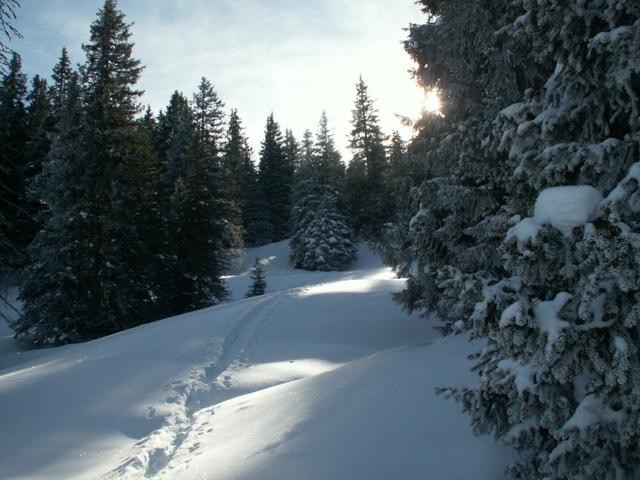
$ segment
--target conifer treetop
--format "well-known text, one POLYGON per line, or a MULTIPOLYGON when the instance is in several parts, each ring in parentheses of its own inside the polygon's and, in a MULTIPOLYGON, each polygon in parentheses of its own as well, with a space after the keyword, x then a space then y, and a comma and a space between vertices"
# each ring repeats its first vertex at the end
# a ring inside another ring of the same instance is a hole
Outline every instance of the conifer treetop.
POLYGON ((106 0, 103 7, 98 11, 96 20, 90 26, 90 42, 82 46, 86 56, 86 61, 82 68, 82 77, 86 98, 89 122, 98 128, 109 130, 133 123, 135 115, 141 110, 138 100, 144 91, 134 89, 144 68, 139 60, 132 57, 133 44, 130 40, 131 35, 130 28, 132 24, 125 23, 125 15, 118 9, 116 0, 106 0))

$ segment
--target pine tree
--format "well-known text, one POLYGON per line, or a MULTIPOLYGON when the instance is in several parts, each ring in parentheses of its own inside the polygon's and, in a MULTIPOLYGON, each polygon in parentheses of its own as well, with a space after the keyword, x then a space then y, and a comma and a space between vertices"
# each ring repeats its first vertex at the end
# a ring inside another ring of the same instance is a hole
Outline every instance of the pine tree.
POLYGON ((33 261, 26 270, 21 281, 21 297, 24 302, 23 314, 12 326, 19 340, 36 345, 47 345, 73 342, 109 333, 109 326, 101 327, 87 320, 97 313, 98 278, 95 274, 96 264, 91 255, 93 250, 88 233, 96 228, 95 216, 89 216, 89 182, 92 174, 83 160, 82 111, 79 86, 77 76, 71 77, 49 153, 37 182, 39 197, 46 203, 49 215, 46 222, 29 249, 29 253, 33 261))
POLYGON ((155 117, 150 105, 148 105, 145 111, 143 116, 139 120, 139 124, 142 129, 146 134, 149 140, 153 143, 157 132, 158 125, 155 117))
POLYGON ((626 80, 636 76, 637 55, 632 55, 640 12, 634 2, 617 2, 615 9, 587 3, 578 8, 559 2, 461 2, 420 2, 432 21, 412 26, 406 48, 418 64, 417 77, 426 88, 438 88, 444 99, 444 116, 427 116, 418 125, 419 131, 408 150, 410 200, 401 204, 394 221, 394 244, 389 247, 396 269, 410 274, 408 286, 400 297, 406 306, 441 316, 444 331, 469 331, 488 345, 476 356, 480 387, 449 390, 462 402, 477 432, 493 434, 517 450, 507 474, 512 478, 634 478, 639 474, 638 439, 638 279, 637 202, 633 199, 639 183, 640 170, 630 152, 638 150, 638 100, 626 80))
POLYGON ((309 175, 309 170, 314 168, 313 164, 314 158, 314 142, 312 133, 309 129, 305 129, 300 147, 300 153, 298 157, 298 163, 295 167, 294 172, 294 182, 298 182, 300 178, 305 177, 309 175))
POLYGON ((327 114, 323 112, 319 124, 318 140, 311 148, 310 135, 305 135, 307 147, 311 157, 306 159, 297 173, 293 198, 294 204, 291 215, 290 260, 294 267, 310 270, 345 270, 356 260, 356 249, 353 239, 353 234, 346 218, 343 214, 344 208, 341 191, 343 187, 344 167, 340 155, 335 148, 333 138, 328 127, 327 114))
POLYGON ((14 53, 0 85, 0 221, 6 225, 3 229, 5 238, 3 247, 2 262, 2 268, 14 268, 23 264, 25 260, 23 251, 29 241, 29 234, 25 232, 24 226, 29 224, 29 214, 23 207, 26 195, 24 178, 26 170, 26 163, 25 152, 27 137, 27 118, 25 105, 26 87, 26 77, 21 71, 21 59, 19 55, 14 53))
POLYGON ((267 285, 263 267, 259 257, 256 257, 253 266, 251 270, 250 278, 252 279, 252 283, 246 295, 246 298, 263 295, 266 291, 267 285))
POLYGON ((196 139, 204 150, 206 157, 206 168, 204 172, 207 177, 208 189, 216 205, 217 217, 223 232, 217 251, 223 269, 231 265, 239 255, 242 245, 242 222, 241 213, 236 202, 235 187, 235 181, 233 173, 229 170, 222 156, 222 147, 224 140, 224 105, 208 80, 203 77, 193 98, 193 108, 196 131, 196 139))
POLYGON ((531 44, 539 62, 556 66, 539 90, 533 91, 500 113, 495 123, 496 149, 507 154, 512 166, 510 203, 517 214, 502 246, 505 273, 476 309, 474 334, 487 337, 488 347, 479 358, 477 368, 482 380, 479 388, 457 392, 478 431, 498 435, 520 453, 508 468, 512 478, 636 478, 640 472, 640 459, 636 446, 640 437, 638 401, 638 293, 638 230, 636 193, 640 182, 640 170, 635 153, 639 147, 638 97, 625 81, 637 72, 638 54, 634 49, 640 30, 640 8, 631 2, 618 2, 612 10, 591 3, 578 10, 553 1, 535 5, 523 2, 524 13, 509 31, 513 36, 531 44), (536 198, 533 216, 527 217, 536 198))
POLYGON ((356 98, 352 112, 352 127, 350 145, 353 155, 347 174, 347 198, 353 225, 358 233, 362 233, 370 239, 380 237, 382 226, 389 218, 391 209, 387 186, 385 180, 387 165, 384 144, 384 136, 380 128, 377 112, 374 106, 374 101, 370 98, 367 87, 361 76, 356 86, 356 98))
POLYGON ((514 207, 508 198, 513 186, 508 185, 511 165, 506 155, 495 148, 496 135, 492 123, 500 111, 524 94, 525 90, 540 88, 545 66, 537 66, 532 51, 524 41, 515 39, 507 33, 509 24, 523 12, 516 6, 499 0, 470 5, 462 0, 447 2, 421 2, 430 20, 422 25, 412 25, 405 47, 417 64, 416 77, 426 89, 438 89, 443 99, 443 115, 428 113, 416 124, 417 134, 408 147, 405 173, 399 187, 408 194, 397 196, 392 224, 385 226, 384 256, 400 272, 409 276, 408 288, 396 297, 409 309, 439 314, 444 331, 466 327, 465 319, 471 314, 474 305, 480 298, 477 291, 486 281, 503 276, 499 244, 509 226, 514 207))
POLYGON ((270 208, 267 198, 257 172, 251 169, 248 179, 250 187, 246 203, 246 208, 243 213, 244 222, 246 222, 246 244, 249 246, 257 246, 264 245, 271 242, 274 237, 273 230, 273 225, 269 216, 270 208))
POLYGON ((28 214, 28 221, 25 227, 28 244, 34 238, 42 223, 43 204, 37 197, 35 180, 41 172, 50 148, 50 138, 54 129, 54 117, 51 110, 50 90, 45 80, 36 75, 32 81, 32 88, 27 97, 28 106, 27 111, 27 141, 25 149, 26 166, 23 176, 24 187, 26 191, 26 201, 24 207, 28 214))
POLYGON ((224 156, 223 161, 230 178, 228 180, 229 188, 232 193, 231 198, 240 210, 244 244, 249 245, 255 245, 269 242, 271 238, 271 228, 261 220, 267 207, 266 203, 257 191, 258 181, 256 170, 251 158, 252 152, 242 126, 237 110, 233 109, 230 116, 226 139, 224 156), (262 231, 268 233, 261 239, 262 231))
POLYGON ((183 313, 215 304, 225 298, 227 293, 221 276, 226 266, 220 254, 224 249, 224 228, 218 202, 210 190, 207 175, 209 153, 200 140, 196 139, 187 152, 185 175, 177 180, 174 194, 171 199, 170 238, 175 250, 177 271, 175 277, 175 284, 173 288, 172 303, 177 313, 183 313))
POLYGON ((171 97, 170 102, 166 109, 166 113, 160 112, 157 123, 157 133, 155 139, 156 148, 166 178, 163 190, 163 198, 169 198, 174 190, 176 180, 185 173, 185 156, 188 149, 192 144, 196 135, 196 131, 193 112, 186 97, 178 91, 174 91, 171 97))
POLYGON ((51 109, 54 124, 58 122, 61 112, 65 105, 65 100, 67 93, 68 84, 71 79, 73 72, 71 67, 67 49, 64 46, 58 61, 54 68, 51 76, 53 81, 50 90, 49 95, 51 99, 51 109))
POLYGON ((315 178, 311 178, 298 185, 298 196, 292 214, 292 222, 295 229, 290 242, 290 261, 294 267, 309 270, 337 271, 346 269, 356 261, 357 249, 353 240, 353 234, 345 216, 340 213, 340 194, 334 189, 327 185, 323 185, 315 178))
MULTIPOLYGON (((132 58, 129 26, 113 0, 106 0, 91 28, 90 42, 83 46, 87 57, 82 69, 82 114, 78 115, 78 98, 67 109, 44 174, 53 179, 45 182, 49 188, 41 193, 42 198, 48 198, 52 214, 33 248, 34 267, 23 283, 21 296, 25 302, 24 314, 14 327, 19 338, 35 344, 63 343, 100 336, 153 320, 164 313, 160 303, 163 266, 156 246, 163 233, 157 202, 158 185, 154 170, 155 160, 151 146, 139 129, 134 116, 139 110, 137 99, 141 93, 133 88, 142 70, 139 61, 132 58), (43 308, 43 303, 54 297, 57 308, 43 308), (51 254, 59 257, 52 269, 51 254), (57 274, 64 277, 58 282, 52 282, 57 274), (81 116, 80 127, 76 126, 77 116, 81 116)), ((75 95, 69 94, 68 103, 75 95)))
POLYGON ((329 185, 341 192, 344 190, 345 168, 344 164, 339 153, 336 149, 333 137, 329 128, 327 113, 323 111, 318 126, 318 131, 315 137, 315 142, 312 148, 312 156, 314 160, 314 166, 318 173, 320 182, 324 184, 329 185))
POLYGON ((267 119, 265 130, 265 136, 261 147, 259 169, 259 184, 268 207, 265 213, 271 225, 272 231, 271 241, 275 242, 285 239, 288 234, 288 224, 291 205, 291 197, 293 177, 293 166, 284 151, 284 140, 279 126, 276 122, 272 112, 267 119))
POLYGON ((207 78, 202 77, 196 92, 193 96, 192 109, 194 113, 194 120, 196 128, 196 134, 201 144, 211 150, 211 155, 217 158, 222 152, 222 146, 224 139, 224 104, 215 91, 213 86, 207 78))

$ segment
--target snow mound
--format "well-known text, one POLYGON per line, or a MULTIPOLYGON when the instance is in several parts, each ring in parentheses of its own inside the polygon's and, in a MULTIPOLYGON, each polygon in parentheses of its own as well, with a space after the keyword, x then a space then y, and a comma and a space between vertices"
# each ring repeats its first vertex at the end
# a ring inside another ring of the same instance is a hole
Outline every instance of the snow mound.
POLYGON ((534 217, 521 220, 508 231, 507 240, 514 237, 521 243, 536 237, 542 225, 548 224, 561 232, 564 236, 569 237, 574 228, 584 225, 593 220, 603 199, 599 191, 590 186, 581 185, 579 186, 564 186, 547 188, 540 192, 536 201, 534 211, 534 217))
POLYGON ((597 209, 603 199, 599 191, 590 186, 564 186, 544 189, 539 195, 535 205, 535 213, 534 218, 542 224, 549 224, 560 231, 566 236, 570 236, 574 228, 584 225, 593 219, 597 209))

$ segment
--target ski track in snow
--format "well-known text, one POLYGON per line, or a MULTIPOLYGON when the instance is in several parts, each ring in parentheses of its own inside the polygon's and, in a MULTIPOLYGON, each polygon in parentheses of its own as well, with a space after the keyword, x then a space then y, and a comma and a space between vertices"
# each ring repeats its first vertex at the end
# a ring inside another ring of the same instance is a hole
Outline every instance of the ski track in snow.
POLYGON ((218 345, 212 345, 214 352, 205 367, 194 372, 184 381, 176 382, 171 385, 172 392, 165 401, 168 404, 176 404, 178 411, 165 420, 165 424, 135 444, 135 453, 124 460, 120 465, 105 476, 105 480, 144 478, 153 478, 169 464, 174 454, 180 447, 191 429, 194 414, 201 409, 217 404, 216 391, 216 380, 235 362, 241 359, 257 327, 267 322, 275 309, 285 296, 291 296, 301 289, 297 288, 290 291, 278 291, 259 299, 247 300, 247 303, 258 300, 242 317, 218 345))

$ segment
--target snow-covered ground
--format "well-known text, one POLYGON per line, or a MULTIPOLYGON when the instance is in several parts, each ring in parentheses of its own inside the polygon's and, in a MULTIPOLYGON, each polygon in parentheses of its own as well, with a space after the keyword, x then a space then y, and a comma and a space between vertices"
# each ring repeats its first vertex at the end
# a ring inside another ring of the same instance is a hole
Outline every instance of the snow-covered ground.
POLYGON ((244 261, 228 279, 233 302, 156 322, 92 342, 38 351, 21 351, 8 336, 0 339, 0 478, 5 479, 302 479, 498 479, 505 464, 506 453, 489 438, 475 438, 459 406, 434 394, 435 387, 468 384, 475 380, 465 356, 478 348, 461 337, 440 339, 428 323, 405 314, 390 299, 390 292, 402 289, 402 284, 368 249, 360 247, 360 259, 352 271, 336 273, 295 271, 288 266, 286 241, 247 251, 244 261), (242 299, 249 283, 248 270, 256 255, 266 263, 268 294, 250 299, 242 299))

